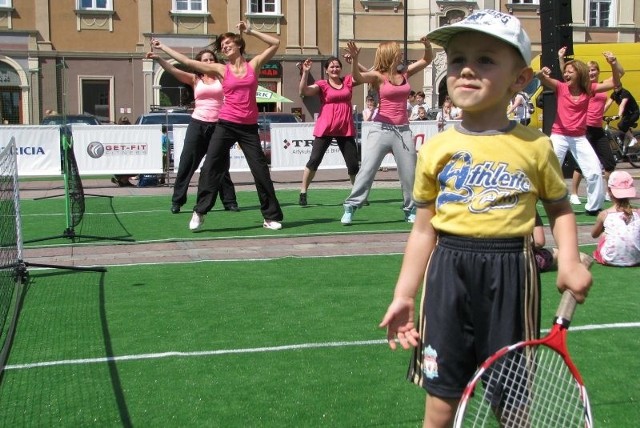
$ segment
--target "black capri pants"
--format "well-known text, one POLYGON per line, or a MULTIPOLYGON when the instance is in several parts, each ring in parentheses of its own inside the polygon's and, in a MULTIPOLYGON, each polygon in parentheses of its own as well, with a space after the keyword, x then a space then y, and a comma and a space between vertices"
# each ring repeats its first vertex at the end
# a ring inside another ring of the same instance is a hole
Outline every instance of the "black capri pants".
POLYGON ((358 173, 359 169, 358 152, 354 137, 341 137, 323 136, 321 137, 316 137, 312 144, 312 150, 309 161, 307 162, 306 167, 312 171, 317 171, 318 168, 326 152, 331 145, 333 139, 335 139, 342 154, 344 159, 350 176, 354 176, 358 173))

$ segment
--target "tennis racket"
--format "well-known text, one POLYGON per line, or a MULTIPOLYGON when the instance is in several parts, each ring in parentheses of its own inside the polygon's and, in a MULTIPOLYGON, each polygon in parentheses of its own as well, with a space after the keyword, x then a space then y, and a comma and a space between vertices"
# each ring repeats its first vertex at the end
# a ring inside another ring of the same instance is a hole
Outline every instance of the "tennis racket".
POLYGON ((542 339, 525 341, 503 348, 487 359, 478 369, 466 387, 457 410, 454 427, 566 427, 592 428, 592 417, 587 392, 579 372, 569 356, 566 343, 566 334, 576 306, 575 297, 568 291, 564 291, 551 331, 542 339))

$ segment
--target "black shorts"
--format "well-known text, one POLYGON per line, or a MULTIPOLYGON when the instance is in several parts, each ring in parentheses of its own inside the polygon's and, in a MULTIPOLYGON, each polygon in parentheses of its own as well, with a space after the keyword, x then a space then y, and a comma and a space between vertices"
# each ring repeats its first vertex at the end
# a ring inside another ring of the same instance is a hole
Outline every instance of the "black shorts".
POLYGON ((414 355, 409 368, 408 379, 426 389, 430 395, 454 399, 459 398, 478 366, 498 349, 522 340, 539 337, 540 283, 530 238, 488 239, 478 239, 441 234, 428 265, 422 299, 419 324, 421 343, 414 351, 414 355))

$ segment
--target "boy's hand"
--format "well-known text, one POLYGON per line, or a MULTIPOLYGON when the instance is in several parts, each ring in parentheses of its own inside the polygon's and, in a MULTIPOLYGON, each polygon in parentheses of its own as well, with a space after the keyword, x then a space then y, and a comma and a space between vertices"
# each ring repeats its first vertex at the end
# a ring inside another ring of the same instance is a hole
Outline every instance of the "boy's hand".
POLYGON ((592 284, 592 277, 591 273, 585 265, 578 260, 569 266, 565 266, 559 265, 557 280, 557 286, 560 292, 567 290, 571 291, 578 303, 583 303, 588 295, 588 292, 592 284))
POLYGON ((395 297, 390 305, 379 326, 382 328, 387 328, 387 339, 391 349, 395 350, 397 346, 395 341, 396 337, 404 349, 409 349, 411 346, 418 347, 420 337, 414 325, 414 305, 415 303, 413 298, 395 297))

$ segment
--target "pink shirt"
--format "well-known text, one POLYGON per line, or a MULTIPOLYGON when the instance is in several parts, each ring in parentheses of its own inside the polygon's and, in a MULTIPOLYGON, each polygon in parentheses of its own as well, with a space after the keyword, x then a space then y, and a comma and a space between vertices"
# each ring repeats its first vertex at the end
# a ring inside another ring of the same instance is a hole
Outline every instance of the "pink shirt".
POLYGON ((355 136, 355 127, 352 112, 352 103, 351 105, 353 80, 351 75, 345 75, 342 86, 339 90, 335 88, 325 80, 315 82, 320 90, 321 110, 315 125, 313 134, 315 137, 332 136, 355 136))
POLYGON ((256 98, 258 83, 257 76, 248 61, 246 64, 246 74, 242 77, 237 77, 231 72, 229 63, 225 68, 225 75, 223 81, 224 102, 220 110, 219 119, 225 120, 234 123, 248 125, 257 124, 258 118, 258 110, 256 98))
POLYGON ((217 78, 214 82, 207 84, 202 79, 198 78, 195 85, 194 90, 195 108, 192 114, 192 118, 205 122, 217 122, 220 109, 223 103, 223 98, 224 96, 221 82, 217 78))
MULTIPOLYGON (((551 130, 554 133, 565 136, 577 137, 586 135, 587 117, 587 113, 591 96, 585 93, 580 94, 575 100, 570 93, 568 84, 564 82, 559 81, 556 88, 557 108, 556 117, 551 130)), ((595 93, 595 89, 596 83, 592 83, 592 94, 595 93)))
POLYGON ((409 123, 407 112, 407 98, 411 90, 406 73, 402 75, 404 81, 399 85, 395 85, 386 78, 379 89, 379 103, 378 112, 373 121, 396 125, 404 125, 409 123))
POLYGON ((599 93, 595 93, 589 102, 587 116, 587 126, 601 128, 603 119, 604 112, 604 108, 608 97, 606 93, 601 92, 599 93))

